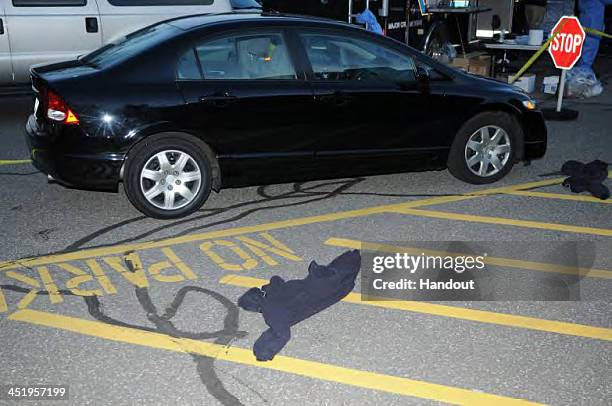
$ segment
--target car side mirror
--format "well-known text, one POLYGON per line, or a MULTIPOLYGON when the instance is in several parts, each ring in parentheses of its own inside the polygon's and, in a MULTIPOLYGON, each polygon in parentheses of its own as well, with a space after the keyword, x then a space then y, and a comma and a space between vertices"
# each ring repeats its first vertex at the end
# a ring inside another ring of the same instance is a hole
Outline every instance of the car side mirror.
POLYGON ((396 79, 396 83, 397 87, 403 91, 417 90, 421 92, 426 92, 429 88, 429 78, 427 73, 423 68, 418 68, 415 70, 405 71, 400 75, 396 79))
POLYGON ((417 90, 423 93, 429 93, 429 75, 427 71, 423 68, 418 66, 416 72, 417 90))

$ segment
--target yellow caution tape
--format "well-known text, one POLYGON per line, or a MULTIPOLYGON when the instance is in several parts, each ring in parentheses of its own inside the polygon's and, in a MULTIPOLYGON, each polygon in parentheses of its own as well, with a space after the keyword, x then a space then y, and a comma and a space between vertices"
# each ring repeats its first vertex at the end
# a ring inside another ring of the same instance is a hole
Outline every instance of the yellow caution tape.
POLYGON ((584 27, 584 31, 585 31, 588 33, 606 38, 608 38, 612 39, 612 35, 590 28, 586 27, 584 27))
MULTIPOLYGON (((538 50, 521 68, 511 79, 509 82, 511 84, 515 82, 518 78, 524 74, 527 70, 548 47, 553 38, 556 36, 565 24, 564 23, 546 40, 538 50)), ((590 28, 586 27, 583 29, 588 33, 599 36, 607 38, 612 38, 612 35, 590 28)))

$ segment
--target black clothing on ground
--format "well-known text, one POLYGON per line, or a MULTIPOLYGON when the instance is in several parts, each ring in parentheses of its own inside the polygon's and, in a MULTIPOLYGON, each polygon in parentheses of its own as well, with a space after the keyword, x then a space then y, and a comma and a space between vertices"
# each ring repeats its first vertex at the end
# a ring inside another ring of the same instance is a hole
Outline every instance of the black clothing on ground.
POLYGON ((598 159, 586 164, 576 161, 571 160, 564 163, 561 169, 562 174, 569 176, 562 183, 564 187, 569 187, 572 192, 579 193, 587 191, 599 199, 605 200, 610 197, 610 190, 602 183, 608 178, 608 164, 598 159))
POLYGON ((345 253, 336 258, 327 266, 322 266, 313 261, 309 264, 308 275, 304 279, 284 281, 280 276, 274 276, 270 279, 270 283, 260 288, 251 288, 239 298, 238 305, 246 311, 261 312, 266 323, 270 328, 264 332, 256 341, 253 349, 257 360, 264 361, 271 360, 285 345, 291 337, 290 327, 330 306, 339 301, 352 291, 355 285, 355 280, 360 270, 361 258, 358 250, 353 250, 345 253))

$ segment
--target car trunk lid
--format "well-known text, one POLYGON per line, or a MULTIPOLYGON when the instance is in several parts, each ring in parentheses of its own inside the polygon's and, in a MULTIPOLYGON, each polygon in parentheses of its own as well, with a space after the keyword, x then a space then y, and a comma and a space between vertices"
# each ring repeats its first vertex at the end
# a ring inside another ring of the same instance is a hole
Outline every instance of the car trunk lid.
POLYGON ((62 83, 69 81, 74 77, 94 73, 98 71, 95 66, 83 62, 79 59, 48 64, 33 66, 30 71, 33 92, 35 97, 34 102, 34 114, 38 120, 44 120, 46 117, 48 98, 48 92, 53 91, 61 96, 62 83))

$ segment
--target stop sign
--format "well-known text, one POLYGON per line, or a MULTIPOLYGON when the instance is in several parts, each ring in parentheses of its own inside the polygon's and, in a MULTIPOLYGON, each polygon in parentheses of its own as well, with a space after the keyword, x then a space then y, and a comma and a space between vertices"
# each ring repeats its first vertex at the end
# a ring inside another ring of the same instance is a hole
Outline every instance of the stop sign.
POLYGON ((562 16, 559 20, 551 32, 556 34, 551 41, 548 50, 556 67, 560 69, 571 69, 581 56, 582 49, 585 37, 585 33, 577 17, 573 16, 562 16))

